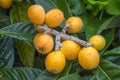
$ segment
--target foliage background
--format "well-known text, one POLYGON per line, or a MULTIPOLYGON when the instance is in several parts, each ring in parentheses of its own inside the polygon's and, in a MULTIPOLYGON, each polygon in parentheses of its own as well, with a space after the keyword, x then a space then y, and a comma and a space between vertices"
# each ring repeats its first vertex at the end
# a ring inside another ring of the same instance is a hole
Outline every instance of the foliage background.
POLYGON ((13 2, 12 6, 8 9, 6 9, 0 8, 0 80, 120 80, 120 8, 120 0, 13 0, 13 2), (104 36, 107 42, 105 48, 101 51, 99 52, 101 57, 101 60, 99 65, 96 69, 90 70, 85 70, 81 68, 76 59, 76 61, 67 62, 66 66, 62 73, 55 75, 48 72, 46 70, 44 66, 44 62, 46 55, 42 55, 38 53, 35 49, 33 45, 33 39, 35 35, 37 32, 34 28, 33 24, 29 21, 27 15, 27 11, 28 7, 33 4, 38 4, 42 5, 45 9, 46 12, 54 8, 58 8, 62 10, 64 14, 65 19, 63 23, 61 24, 59 28, 56 28, 56 30, 61 31, 64 26, 66 19, 67 19, 71 16, 77 16, 81 17, 84 23, 83 30, 78 33, 72 35, 77 37, 86 41, 93 35, 98 34, 100 34, 104 36))

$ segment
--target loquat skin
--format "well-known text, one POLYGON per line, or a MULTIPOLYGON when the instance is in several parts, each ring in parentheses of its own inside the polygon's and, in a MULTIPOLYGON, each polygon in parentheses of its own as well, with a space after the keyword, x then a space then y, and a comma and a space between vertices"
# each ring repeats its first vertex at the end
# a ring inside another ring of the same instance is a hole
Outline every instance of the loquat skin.
POLYGON ((83 23, 81 19, 82 18, 76 17, 71 17, 67 19, 66 24, 68 24, 71 31, 69 32, 72 33, 77 33, 78 32, 82 29, 83 23))
POLYGON ((63 68, 64 69, 66 62, 65 56, 64 56, 62 52, 58 51, 54 51, 50 53, 49 53, 46 58, 45 61, 45 66, 48 71, 52 73, 57 74, 61 72, 62 72, 63 68))
POLYGON ((88 70, 90 70, 96 68, 98 66, 100 59, 99 53, 98 52, 95 48, 91 47, 84 47, 86 48, 82 48, 79 53, 78 56, 78 61, 82 68, 88 70))
POLYGON ((67 61, 68 59, 68 61, 77 59, 78 55, 78 54, 81 49, 80 45, 71 40, 66 40, 62 42, 62 47, 60 49, 61 52, 65 55, 66 59, 67 61))
POLYGON ((40 5, 34 4, 36 5, 32 5, 28 8, 28 12, 27 13, 30 21, 35 24, 42 25, 45 21, 45 12, 44 8, 40 5))
POLYGON ((0 0, 0 7, 5 8, 3 9, 8 9, 12 4, 12 0, 0 0))
POLYGON ((54 46, 54 41, 51 35, 47 34, 39 33, 35 36, 34 41, 34 45, 38 52, 42 54, 47 54, 52 51, 52 50, 54 46))
POLYGON ((45 23, 48 25, 49 28, 54 28, 59 26, 62 22, 64 18, 63 12, 59 9, 53 9, 49 11, 46 13, 45 23))
POLYGON ((102 50, 105 46, 106 45, 106 41, 104 37, 100 35, 96 35, 92 36, 89 40, 90 43, 93 43, 95 49, 99 50, 98 51, 102 50))

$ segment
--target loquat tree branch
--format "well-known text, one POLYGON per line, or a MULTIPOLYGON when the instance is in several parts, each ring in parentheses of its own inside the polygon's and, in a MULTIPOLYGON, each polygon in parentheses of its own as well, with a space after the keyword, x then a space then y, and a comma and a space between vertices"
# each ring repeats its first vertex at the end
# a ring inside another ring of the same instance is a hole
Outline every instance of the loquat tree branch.
POLYGON ((71 32, 71 31, 68 24, 66 25, 65 26, 62 31, 63 35, 64 33, 65 35, 66 31, 71 32))
MULTIPOLYGON (((38 28, 45 31, 44 33, 49 33, 56 36, 56 41, 57 39, 56 44, 59 44, 57 45, 56 45, 56 49, 60 47, 61 47, 60 40, 60 38, 64 40, 72 40, 76 42, 82 46, 89 47, 94 45, 91 43, 89 43, 85 41, 80 39, 73 36, 72 36, 65 34, 66 30, 64 30, 61 32, 59 32, 53 29, 47 27, 49 26, 46 25, 42 26, 38 25, 38 28)), ((66 27, 67 29, 67 26, 66 27)), ((65 29, 65 28, 64 27, 64 29, 65 29)))
POLYGON ((55 43, 56 43, 55 47, 55 51, 59 51, 59 50, 62 46, 62 44, 60 42, 60 35, 58 35, 60 34, 56 35, 56 38, 55 43))

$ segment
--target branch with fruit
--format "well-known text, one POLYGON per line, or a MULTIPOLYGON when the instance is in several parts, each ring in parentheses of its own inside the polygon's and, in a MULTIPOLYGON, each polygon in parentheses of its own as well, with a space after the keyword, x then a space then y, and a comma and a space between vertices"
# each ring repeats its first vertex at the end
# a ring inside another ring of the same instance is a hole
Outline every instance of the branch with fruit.
MULTIPOLYGON (((59 45, 59 47, 61 47, 60 44, 57 44, 58 43, 60 43, 60 39, 67 40, 71 40, 76 42, 82 46, 87 47, 93 46, 93 44, 91 43, 89 43, 85 41, 80 39, 73 36, 70 36, 63 32, 64 31, 66 31, 68 29, 65 30, 65 27, 62 32, 59 32, 53 29, 48 28, 48 26, 46 25, 42 26, 38 25, 37 27, 41 30, 44 30, 45 35, 46 34, 48 34, 46 33, 51 34, 56 36, 56 42, 55 40, 56 44, 57 45, 59 45)), ((57 48, 58 48, 58 47, 54 47, 57 48)))
POLYGON ((69 61, 78 59, 79 64, 85 69, 91 70, 90 69, 96 68, 99 63, 99 60, 100 58, 98 50, 100 50, 104 48, 105 44, 106 43, 104 38, 102 36, 98 35, 91 37, 93 38, 88 41, 90 42, 87 42, 71 35, 66 34, 68 33, 72 33, 73 34, 78 32, 82 29, 83 23, 81 18, 77 17, 71 17, 66 20, 66 24, 62 31, 60 32, 54 29, 55 28, 57 27, 63 22, 64 16, 63 12, 59 9, 53 9, 49 11, 45 14, 45 11, 43 7, 39 5, 31 5, 28 10, 28 14, 29 20, 33 23, 35 28, 39 33, 35 36, 34 41, 34 45, 38 52, 42 54, 48 54, 45 60, 45 66, 47 70, 51 72, 56 74, 61 72, 64 68, 66 63, 66 60, 69 61), (53 34, 55 37, 55 43, 54 43, 54 39, 52 37, 53 34), (55 44, 55 51, 52 51, 54 47, 54 44, 55 44), (96 38, 97 36, 97 40, 96 38), (94 59, 93 57, 94 55, 94 59), (90 63, 92 64, 89 64, 90 63))

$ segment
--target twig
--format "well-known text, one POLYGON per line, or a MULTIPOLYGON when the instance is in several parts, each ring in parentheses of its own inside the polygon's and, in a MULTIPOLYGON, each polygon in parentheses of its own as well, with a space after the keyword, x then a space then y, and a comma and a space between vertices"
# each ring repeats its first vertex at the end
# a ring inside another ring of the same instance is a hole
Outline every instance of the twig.
POLYGON ((93 46, 93 44, 92 44, 80 39, 73 36, 70 36, 66 34, 62 33, 59 32, 53 29, 47 27, 47 25, 42 26, 38 25, 38 28, 44 30, 45 32, 46 34, 46 32, 56 36, 57 35, 59 34, 61 39, 68 40, 72 40, 83 46, 88 47, 93 46))
POLYGON ((61 47, 62 46, 60 42, 60 35, 58 35, 60 34, 56 35, 56 38, 55 43, 56 43, 55 47, 55 51, 59 51, 59 50, 61 47))
POLYGON ((67 30, 68 32, 69 28, 69 25, 65 25, 65 26, 62 31, 63 34, 65 34, 67 30))

